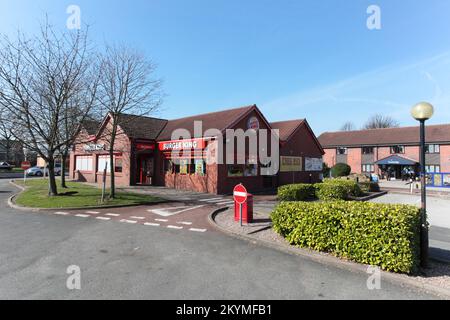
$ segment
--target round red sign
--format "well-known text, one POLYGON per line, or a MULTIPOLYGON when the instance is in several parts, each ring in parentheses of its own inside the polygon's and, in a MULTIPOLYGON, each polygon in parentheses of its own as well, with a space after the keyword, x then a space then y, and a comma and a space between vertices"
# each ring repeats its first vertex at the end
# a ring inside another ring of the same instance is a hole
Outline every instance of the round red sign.
POLYGON ((21 168, 24 170, 26 170, 30 168, 31 166, 30 162, 26 161, 25 161, 21 163, 21 168))
POLYGON ((241 184, 240 184, 236 186, 235 187, 233 193, 234 201, 238 203, 239 204, 243 204, 247 199, 247 191, 245 187, 241 184))

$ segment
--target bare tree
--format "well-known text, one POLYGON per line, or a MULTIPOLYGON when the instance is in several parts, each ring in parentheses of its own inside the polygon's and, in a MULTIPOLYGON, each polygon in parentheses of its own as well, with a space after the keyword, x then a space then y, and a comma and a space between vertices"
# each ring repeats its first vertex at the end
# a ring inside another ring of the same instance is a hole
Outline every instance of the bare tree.
POLYGON ((349 122, 345 122, 341 128, 340 131, 351 131, 355 130, 355 124, 354 126, 353 122, 347 121, 349 122))
POLYGON ((74 97, 78 97, 86 91, 85 86, 92 79, 88 79, 91 54, 87 40, 87 31, 63 32, 56 32, 47 21, 42 26, 39 34, 30 38, 19 33, 17 39, 13 41, 5 36, 0 44, 0 105, 11 114, 10 121, 14 124, 12 134, 16 140, 21 142, 25 148, 36 153, 47 162, 49 174, 49 196, 57 195, 57 186, 54 172, 55 158, 61 148, 71 143, 77 130, 67 130, 66 134, 61 135, 60 130, 66 122, 79 123, 85 118, 93 105, 78 104, 75 108, 74 97), (74 114, 73 108, 78 109, 74 114))
POLYGON ((389 116, 385 116, 380 114, 377 114, 373 116, 369 118, 369 119, 363 127, 363 129, 375 129, 386 128, 399 127, 399 122, 389 116))
POLYGON ((162 80, 155 77, 156 65, 136 50, 128 48, 124 46, 116 46, 112 47, 108 47, 102 59, 101 66, 102 74, 99 87, 101 106, 104 114, 107 114, 110 118, 109 126, 104 127, 103 137, 108 140, 108 144, 110 176, 110 192, 109 196, 111 199, 115 197, 115 184, 114 161, 115 143, 119 133, 118 130, 121 119, 121 115, 126 113, 138 116, 143 115, 149 115, 156 111, 161 106, 163 94, 162 93, 162 80))
POLYGON ((10 162, 12 158, 11 157, 13 152, 17 150, 19 144, 15 140, 12 133, 12 122, 8 120, 10 117, 8 111, 2 108, 0 116, 0 145, 5 151, 5 157, 4 161, 10 162))

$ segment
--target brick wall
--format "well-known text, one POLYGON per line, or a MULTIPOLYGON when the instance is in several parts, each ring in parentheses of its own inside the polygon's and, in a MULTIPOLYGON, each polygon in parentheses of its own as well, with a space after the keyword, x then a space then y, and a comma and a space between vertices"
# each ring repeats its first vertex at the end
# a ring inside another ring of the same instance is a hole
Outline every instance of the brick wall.
POLYGON ((329 167, 333 167, 336 163, 336 149, 324 149, 325 153, 323 156, 323 160, 329 167))
POLYGON ((351 172, 354 173, 361 173, 362 167, 361 168, 362 158, 362 153, 361 148, 349 148, 348 151, 347 159, 347 163, 351 168, 351 172))
POLYGON ((450 172, 450 145, 441 145, 440 148, 440 154, 441 172, 450 172))

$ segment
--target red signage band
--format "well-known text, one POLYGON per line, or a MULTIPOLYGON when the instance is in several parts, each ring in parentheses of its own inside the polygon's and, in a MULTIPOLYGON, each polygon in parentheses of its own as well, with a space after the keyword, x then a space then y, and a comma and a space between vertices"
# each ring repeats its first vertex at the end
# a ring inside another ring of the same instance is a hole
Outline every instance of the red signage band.
POLYGON ((200 138, 201 139, 195 139, 177 140, 161 142, 158 143, 159 150, 163 151, 182 150, 200 149, 204 149, 206 146, 206 142, 204 139, 200 138))
POLYGON ((153 150, 155 149, 155 145, 154 144, 138 143, 136 145, 136 149, 139 151, 149 150, 153 150))

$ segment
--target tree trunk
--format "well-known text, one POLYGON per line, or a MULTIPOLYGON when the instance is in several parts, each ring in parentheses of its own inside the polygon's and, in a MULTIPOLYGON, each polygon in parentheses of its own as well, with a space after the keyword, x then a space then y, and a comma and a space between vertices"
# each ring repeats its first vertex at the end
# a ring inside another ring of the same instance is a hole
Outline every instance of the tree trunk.
POLYGON ((64 152, 61 156, 61 187, 63 188, 67 188, 65 176, 66 168, 66 164, 67 154, 65 153, 64 152))
POLYGON ((110 199, 114 199, 115 197, 115 182, 114 163, 114 150, 110 150, 109 155, 110 176, 110 192, 109 197, 110 199))
POLYGON ((48 168, 49 187, 49 191, 48 195, 51 197, 53 196, 57 196, 58 192, 57 191, 57 186, 54 171, 54 161, 53 157, 50 157, 50 160, 48 161, 47 170, 48 168))

